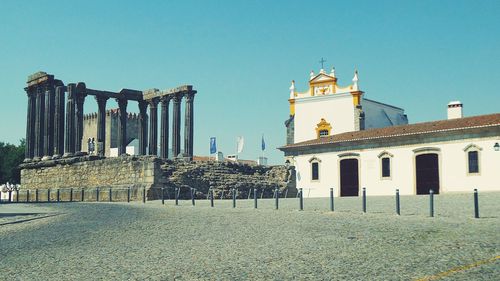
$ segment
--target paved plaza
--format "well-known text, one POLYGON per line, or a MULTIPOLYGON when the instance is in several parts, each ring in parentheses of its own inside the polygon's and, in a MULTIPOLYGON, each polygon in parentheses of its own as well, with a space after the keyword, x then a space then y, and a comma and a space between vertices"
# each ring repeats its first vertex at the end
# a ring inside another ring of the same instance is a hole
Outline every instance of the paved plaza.
POLYGON ((216 200, 214 209, 207 200, 198 200, 193 208, 190 201, 180 201, 180 206, 174 206, 174 201, 138 203, 80 203, 0 204, 0 246, 1 268, 0 279, 5 280, 233 280, 487 280, 496 280, 500 274, 500 205, 500 193, 480 193, 480 219, 474 219, 472 194, 435 195, 435 218, 429 218, 428 196, 401 196, 401 217, 394 214, 394 197, 367 197, 367 214, 362 213, 361 198, 335 198, 335 212, 330 212, 328 199, 304 199, 304 211, 299 211, 298 199, 280 199, 280 210, 274 210, 274 199, 258 200, 258 210, 254 209, 253 200, 238 200, 234 210, 230 200, 216 200))

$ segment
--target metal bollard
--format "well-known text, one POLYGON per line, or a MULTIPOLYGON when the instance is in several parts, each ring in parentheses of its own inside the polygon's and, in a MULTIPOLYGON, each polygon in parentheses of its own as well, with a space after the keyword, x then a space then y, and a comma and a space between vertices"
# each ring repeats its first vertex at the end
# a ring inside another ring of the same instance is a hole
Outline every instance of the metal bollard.
POLYGON ((300 194, 299 199, 299 207, 300 211, 303 211, 303 188, 300 188, 299 191, 300 194))
POLYGON ((16 203, 20 202, 19 201, 19 191, 20 190, 16 189, 16 203))
POLYGON ((37 204, 39 201, 39 191, 37 188, 35 191, 35 200, 37 204))
POLYGON ((10 189, 8 192, 8 203, 11 203, 12 201, 12 197, 11 199, 12 195, 12 191, 10 189))
POLYGON ((432 189, 429 191, 430 207, 430 217, 434 217, 434 191, 432 189))
POLYGON ((233 187, 232 192, 233 208, 236 208, 236 191, 233 187))
POLYGON ((257 203, 258 205, 257 200, 257 189, 255 188, 253 189, 254 201, 254 207, 256 210, 258 206, 257 203))
POLYGON ((146 203, 146 190, 144 186, 143 191, 143 203, 146 203))
POLYGON ((220 200, 223 200, 224 190, 222 190, 220 198, 220 200))
POLYGON ((285 192, 284 198, 287 198, 288 190, 287 188, 285 192))
POLYGON ((60 202, 60 189, 57 189, 57 202, 60 202))
POLYGON ((279 190, 277 187, 275 190, 275 209, 278 210, 279 208, 279 190))
POLYGON ((164 196, 165 198, 164 193, 164 189, 162 186, 161 191, 162 205, 164 205, 164 196))
POLYGON ((263 197, 264 191, 264 189, 262 189, 260 199, 264 198, 263 197))
POLYGON ((476 189, 474 189, 474 218, 479 218, 479 212, 478 195, 478 190, 476 189))
POLYGON ((396 189, 396 211, 397 215, 400 215, 400 200, 399 189, 396 189))
POLYGON ((362 201, 363 213, 366 213, 366 188, 362 188, 362 201))
POLYGON ((214 207, 214 190, 212 189, 210 189, 209 193, 210 191, 209 197, 210 195, 210 203, 211 207, 214 207))
POLYGON ((175 205, 178 206, 179 192, 180 189, 176 187, 175 190, 175 205))
POLYGON ((330 188, 330 211, 332 211, 333 213, 334 209, 334 192, 333 188, 330 188))
POLYGON ((47 189, 47 202, 50 202, 50 189, 51 188, 47 189))
POLYGON ((26 202, 30 202, 30 195, 29 197, 30 193, 29 195, 30 191, 28 188, 26 196, 26 202))
POLYGON ((70 188, 70 202, 74 201, 73 200, 73 188, 70 188))
POLYGON ((84 188, 82 188, 81 191, 81 202, 85 201, 84 200, 84 197, 85 193, 84 192, 84 188))
POLYGON ((96 202, 99 202, 99 188, 96 188, 96 202))
POLYGON ((129 204, 130 201, 131 189, 132 188, 128 187, 127 192, 127 201, 129 204))
POLYGON ((246 199, 250 199, 251 195, 252 191, 251 193, 252 189, 249 189, 248 194, 248 198, 246 199))
POLYGON ((192 206, 195 206, 195 188, 191 188, 191 196, 192 206))
POLYGON ((112 202, 112 190, 113 189, 109 188, 109 202, 112 202))

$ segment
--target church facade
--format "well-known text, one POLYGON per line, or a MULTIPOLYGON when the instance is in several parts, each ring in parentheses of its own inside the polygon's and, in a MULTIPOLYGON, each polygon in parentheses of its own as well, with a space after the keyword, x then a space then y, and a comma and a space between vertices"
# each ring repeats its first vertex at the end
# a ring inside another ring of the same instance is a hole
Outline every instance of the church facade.
POLYGON ((329 197, 330 188, 334 189, 335 196, 359 196, 362 188, 366 188, 367 195, 393 195, 396 189, 400 189, 400 194, 428 194, 432 189, 435 193, 460 192, 469 192, 476 188, 481 191, 499 190, 500 174, 497 170, 500 166, 500 114, 493 114, 469 117, 463 117, 461 102, 453 102, 448 105, 448 119, 437 121, 414 124, 409 124, 403 109, 373 100, 366 99, 358 84, 359 79, 356 71, 352 84, 345 87, 338 87, 334 70, 328 74, 323 69, 316 75, 311 72, 308 91, 302 93, 296 92, 293 80, 290 89, 290 117, 285 123, 287 131, 287 144, 279 149, 285 153, 285 161, 296 168, 297 187, 302 188, 306 197, 329 197))

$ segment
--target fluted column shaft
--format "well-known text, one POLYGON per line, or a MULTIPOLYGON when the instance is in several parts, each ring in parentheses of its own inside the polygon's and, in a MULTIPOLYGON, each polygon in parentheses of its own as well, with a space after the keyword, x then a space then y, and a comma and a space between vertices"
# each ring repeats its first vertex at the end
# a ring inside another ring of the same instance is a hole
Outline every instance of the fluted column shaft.
POLYGON ((35 127, 36 105, 36 92, 32 89, 26 88, 28 98, 27 119, 26 135, 25 146, 25 161, 31 160, 34 156, 35 132, 35 127))
POLYGON ((65 101, 65 97, 64 95, 65 91, 64 86, 57 86, 55 90, 55 102, 54 125, 54 150, 55 157, 59 157, 63 155, 64 151, 64 137, 65 105, 64 106, 65 101))
POLYGON ((54 86, 51 84, 47 84, 45 91, 45 105, 44 140, 44 159, 51 159, 54 153, 54 116, 55 110, 54 106, 55 100, 54 86))
POLYGON ((85 90, 85 84, 81 82, 77 84, 76 89, 77 93, 76 98, 75 129, 76 130, 75 135, 75 153, 80 154, 81 154, 82 149, 83 127, 84 107, 85 95, 86 97, 85 90))
POLYGON ((105 151, 106 127, 106 103, 108 99, 107 97, 98 96, 94 96, 98 104, 97 128, 97 151, 99 156, 104 156, 105 151))
POLYGON ((138 105, 139 107, 139 155, 146 155, 147 139, 147 118, 146 114, 147 108, 148 103, 145 101, 139 101, 138 105))
POLYGON ((192 160, 193 154, 193 141, 194 107, 194 94, 193 92, 189 92, 186 96, 185 113, 185 118, 184 141, 184 152, 190 160, 192 160))
POLYGON ((173 97, 173 115, 172 136, 172 144, 173 156, 174 158, 178 156, 180 152, 180 128, 181 118, 180 116, 181 112, 181 108, 180 108, 182 96, 181 94, 175 94, 173 97))
POLYGON ((67 85, 68 98, 66 104, 66 119, 65 142, 65 151, 64 156, 67 157, 72 156, 75 152, 75 108, 76 88, 76 84, 71 83, 67 85))
POLYGON ((153 155, 157 156, 157 132, 158 128, 157 123, 157 106, 159 101, 157 98, 153 98, 153 99, 149 101, 150 113, 150 127, 149 134, 150 132, 149 143, 149 155, 153 155))
POLYGON ((39 160, 43 156, 44 138, 44 122, 45 112, 44 108, 45 102, 45 94, 41 85, 36 88, 36 109, 35 132, 35 139, 34 156, 34 160, 39 160))
POLYGON ((160 157, 164 159, 168 159, 168 152, 169 130, 169 108, 170 96, 163 96, 161 99, 161 126, 160 135, 161 133, 160 140, 160 157))
POLYGON ((118 131, 118 156, 122 155, 126 153, 127 139, 127 100, 125 99, 117 99, 117 101, 119 106, 118 131))

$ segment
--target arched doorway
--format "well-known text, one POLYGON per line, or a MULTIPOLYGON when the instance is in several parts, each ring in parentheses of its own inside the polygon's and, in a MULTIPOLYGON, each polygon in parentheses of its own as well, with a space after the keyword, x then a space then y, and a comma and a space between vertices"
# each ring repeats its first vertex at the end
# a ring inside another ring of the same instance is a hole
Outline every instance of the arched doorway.
POLYGON ((428 194, 431 189, 433 190, 435 194, 439 194, 440 187, 439 184, 439 159, 438 154, 434 153, 429 153, 425 154, 421 154, 416 156, 416 194, 428 194))
POLYGON ((340 196, 358 196, 359 192, 359 180, 358 163, 358 159, 344 159, 340 161, 340 196))

